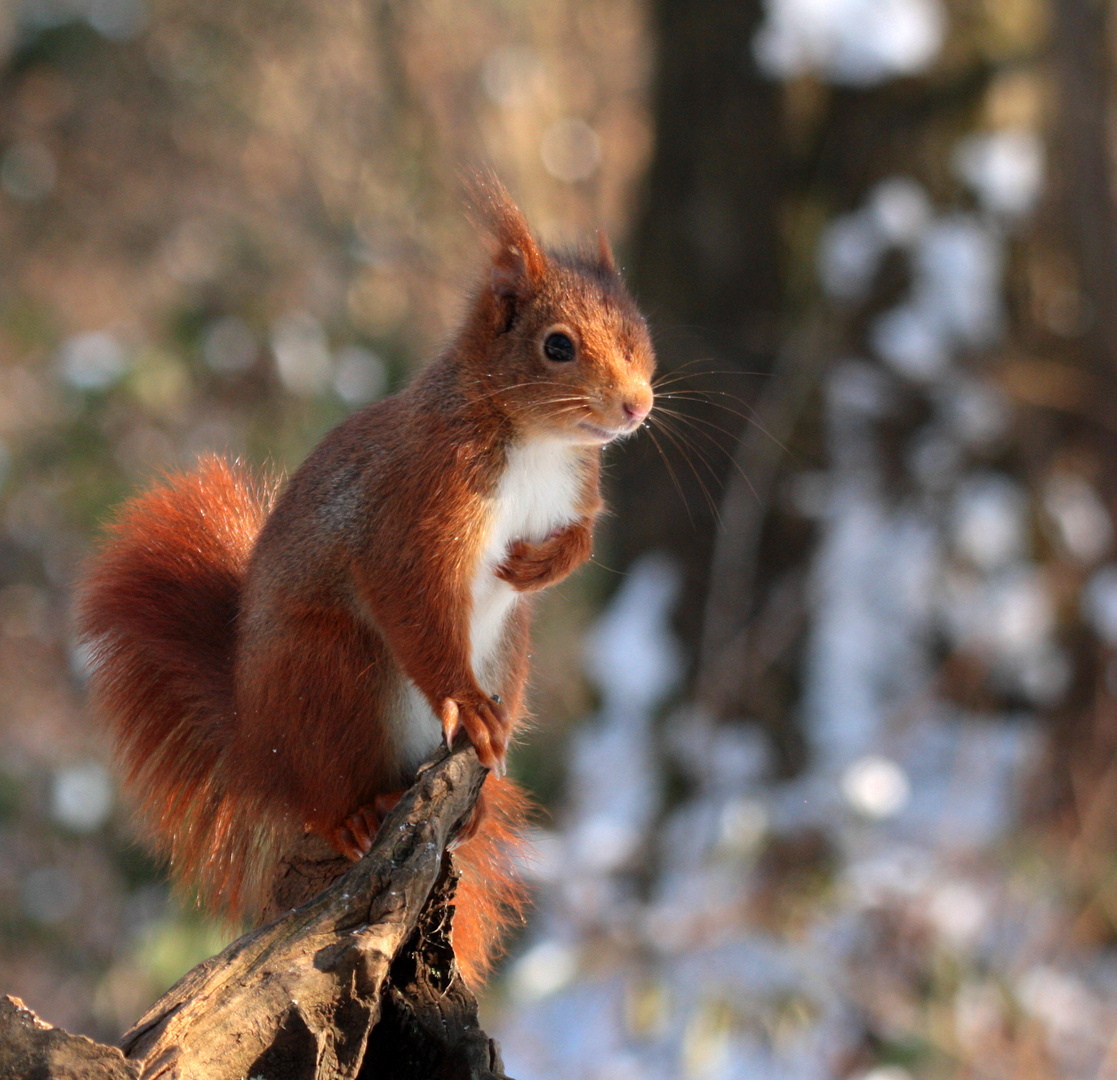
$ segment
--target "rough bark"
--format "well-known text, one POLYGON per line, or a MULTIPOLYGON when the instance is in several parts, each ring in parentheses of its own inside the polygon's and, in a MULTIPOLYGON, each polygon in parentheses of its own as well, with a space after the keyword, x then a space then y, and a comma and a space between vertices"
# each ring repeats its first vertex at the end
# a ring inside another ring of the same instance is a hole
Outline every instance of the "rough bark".
POLYGON ((14 1080, 51 1080, 64 1077, 80 1080, 135 1080, 139 1075, 137 1064, 126 1060, 118 1048, 99 1044, 85 1037, 71 1035, 42 1021, 17 998, 6 996, 0 1000, 0 1076, 14 1080))
MULTIPOLYGON (((46 1026, 15 1001, 0 1008, 0 1075, 13 1080, 117 1080, 121 1078, 196 1080, 386 1078, 501 1080, 502 1070, 498 1049, 477 1026, 476 1002, 458 974, 449 938, 455 877, 446 844, 472 807, 485 775, 472 748, 463 748, 428 765, 385 822, 370 853, 318 896, 233 942, 221 953, 193 969, 153 1006, 122 1039, 122 1052, 46 1026)), ((292 873, 298 888, 329 874, 310 858, 292 873)))

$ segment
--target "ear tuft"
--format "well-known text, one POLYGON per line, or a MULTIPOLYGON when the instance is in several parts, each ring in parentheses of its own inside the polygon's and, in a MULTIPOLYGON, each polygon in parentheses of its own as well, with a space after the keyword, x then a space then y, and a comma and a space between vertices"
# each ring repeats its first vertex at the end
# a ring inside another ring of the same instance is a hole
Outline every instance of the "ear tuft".
POLYGON ((546 258, 531 233, 523 214, 512 200, 504 186, 491 170, 466 175, 465 183, 473 216, 481 228, 495 241, 491 277, 493 291, 500 297, 522 297, 528 295, 542 279, 546 270, 546 258))
POLYGON ((601 265, 608 271, 615 273, 617 269, 613 252, 607 236, 603 230, 600 229, 596 230, 598 250, 598 258, 601 265))

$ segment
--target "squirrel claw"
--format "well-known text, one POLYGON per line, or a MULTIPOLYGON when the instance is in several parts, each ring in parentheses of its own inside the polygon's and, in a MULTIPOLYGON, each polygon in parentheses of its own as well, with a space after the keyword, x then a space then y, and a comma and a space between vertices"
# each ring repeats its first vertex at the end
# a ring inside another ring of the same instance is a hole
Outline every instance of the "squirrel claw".
POLYGON ((442 702, 441 713, 441 720, 444 742, 447 750, 452 750, 454 740, 461 727, 459 708, 457 702, 449 697, 442 702))
POLYGON ((475 692, 443 700, 439 711, 445 740, 450 748, 458 734, 463 729, 476 750, 480 763, 499 777, 506 774, 505 757, 510 727, 506 708, 497 697, 490 697, 482 693, 475 692))

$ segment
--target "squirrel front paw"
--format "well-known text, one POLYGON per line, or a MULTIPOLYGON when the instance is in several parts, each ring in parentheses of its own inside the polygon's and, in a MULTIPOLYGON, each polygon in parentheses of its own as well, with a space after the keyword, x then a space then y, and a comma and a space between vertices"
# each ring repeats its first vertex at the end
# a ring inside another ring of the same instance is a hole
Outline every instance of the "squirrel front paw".
POLYGON ((460 693, 444 699, 439 711, 446 745, 451 748, 458 731, 464 730, 475 748, 481 764, 499 776, 505 775, 505 758, 511 730, 511 723, 507 711, 497 698, 492 698, 479 691, 460 693))
POLYGON ((592 532, 584 522, 576 522, 538 543, 518 540, 511 544, 504 560, 495 571, 497 577, 509 583, 518 591, 527 592, 542 589, 566 577, 592 554, 592 532))

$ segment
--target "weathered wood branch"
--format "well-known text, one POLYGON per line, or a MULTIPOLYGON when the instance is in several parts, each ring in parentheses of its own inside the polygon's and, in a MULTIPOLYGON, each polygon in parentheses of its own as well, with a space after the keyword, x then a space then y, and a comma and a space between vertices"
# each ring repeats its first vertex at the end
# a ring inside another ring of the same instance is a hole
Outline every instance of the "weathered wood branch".
MULTIPOLYGON (((15 1002, 0 1008, 0 1075, 15 1078, 97 1080, 239 1080, 244 1077, 355 1080, 359 1077, 482 1080, 502 1080, 498 1049, 477 1026, 476 1002, 458 974, 449 937, 455 876, 445 845, 472 808, 485 774, 469 746, 429 763, 384 823, 369 854, 313 899, 238 939, 217 955, 192 970, 151 1007, 122 1040, 123 1053, 44 1025, 15 1002)), ((289 890, 296 894, 339 870, 334 857, 308 858, 289 867, 289 890)))
POLYGON ((69 1080, 138 1080, 139 1069, 136 1063, 127 1061, 119 1048, 99 1044, 83 1036, 75 1036, 43 1022, 16 997, 0 997, 0 1076, 14 1080, 53 1080, 60 1077, 69 1080))

